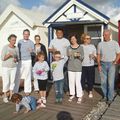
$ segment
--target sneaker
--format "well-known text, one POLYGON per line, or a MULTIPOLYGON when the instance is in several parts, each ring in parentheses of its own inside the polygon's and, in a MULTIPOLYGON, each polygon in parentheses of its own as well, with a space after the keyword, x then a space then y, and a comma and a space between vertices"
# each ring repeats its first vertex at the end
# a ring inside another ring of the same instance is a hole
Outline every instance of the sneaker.
POLYGON ((4 97, 3 100, 4 103, 8 103, 9 102, 7 97, 4 97))
POLYGON ((46 103, 46 98, 42 98, 42 101, 45 105, 46 103))
POLYGON ((93 95, 91 91, 89 94, 89 98, 93 98, 93 95))
POLYGON ((79 97, 77 101, 78 104, 81 104, 82 100, 82 97, 79 97))
POLYGON ((69 100, 67 101, 72 102, 75 96, 70 96, 69 100))

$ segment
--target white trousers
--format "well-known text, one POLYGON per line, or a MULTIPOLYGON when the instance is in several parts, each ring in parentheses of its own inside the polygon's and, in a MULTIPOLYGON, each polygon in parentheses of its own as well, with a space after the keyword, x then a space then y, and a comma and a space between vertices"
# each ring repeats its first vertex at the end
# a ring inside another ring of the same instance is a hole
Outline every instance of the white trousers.
POLYGON ((39 91, 38 80, 34 78, 33 84, 34 86, 34 91, 39 91))
MULTIPOLYGON (((33 72, 32 73, 32 80, 35 80, 33 81, 34 91, 39 91, 38 80, 34 78, 33 72)), ((31 69, 33 70, 33 68, 31 69)))
POLYGON ((82 97, 82 92, 81 79, 81 73, 83 72, 76 72, 68 71, 69 83, 69 85, 70 95, 74 95, 75 97, 75 90, 76 92, 76 96, 78 97, 82 97), (75 89, 76 87, 76 91, 75 89))
POLYGON ((22 79, 24 79, 24 92, 26 93, 30 93, 31 91, 31 75, 32 67, 31 60, 23 60, 19 62, 17 69, 16 79, 15 90, 13 90, 17 93, 19 89, 20 81, 22 79))
POLYGON ((2 78, 3 88, 3 92, 6 92, 10 90, 13 91, 15 86, 15 80, 16 70, 17 68, 16 67, 12 68, 3 67, 2 70, 2 78))

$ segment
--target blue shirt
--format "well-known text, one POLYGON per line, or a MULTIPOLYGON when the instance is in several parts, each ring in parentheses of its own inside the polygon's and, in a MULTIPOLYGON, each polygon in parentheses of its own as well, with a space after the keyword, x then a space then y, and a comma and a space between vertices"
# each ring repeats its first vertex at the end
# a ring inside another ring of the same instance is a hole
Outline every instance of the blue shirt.
POLYGON ((19 104, 16 104, 16 112, 19 112, 21 106, 24 106, 27 110, 31 110, 30 104, 31 100, 31 96, 26 96, 24 97, 23 97, 19 104))
POLYGON ((34 43, 30 40, 23 40, 25 39, 21 40, 18 42, 18 45, 20 57, 21 60, 30 60, 31 58, 31 51, 30 50, 34 51, 34 43))

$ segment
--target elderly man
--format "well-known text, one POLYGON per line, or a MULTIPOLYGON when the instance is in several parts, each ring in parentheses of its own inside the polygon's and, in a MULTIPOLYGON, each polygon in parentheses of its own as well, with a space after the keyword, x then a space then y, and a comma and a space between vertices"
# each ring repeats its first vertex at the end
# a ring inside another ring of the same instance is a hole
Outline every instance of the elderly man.
POLYGON ((34 42, 33 44, 32 40, 29 39, 30 33, 31 32, 27 29, 26 28, 23 32, 23 39, 18 41, 18 45, 20 57, 20 60, 18 68, 17 73, 18 74, 16 80, 15 92, 17 93, 18 91, 20 79, 24 79, 24 91, 26 95, 29 95, 31 92, 31 77, 32 65, 31 54, 33 53, 34 49, 34 42))
POLYGON ((101 82, 101 86, 104 96, 103 100, 109 104, 111 103, 114 97, 114 90, 115 74, 115 66, 120 57, 120 50, 119 46, 117 42, 113 40, 111 40, 111 31, 109 30, 105 30, 103 34, 104 40, 105 41, 100 42, 98 45, 98 55, 97 59, 98 63, 98 69, 100 73, 101 82))

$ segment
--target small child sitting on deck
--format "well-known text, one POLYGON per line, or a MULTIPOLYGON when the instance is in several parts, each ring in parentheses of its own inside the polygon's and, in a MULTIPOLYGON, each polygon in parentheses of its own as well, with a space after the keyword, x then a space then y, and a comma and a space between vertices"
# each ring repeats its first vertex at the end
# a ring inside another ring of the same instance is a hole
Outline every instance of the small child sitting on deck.
POLYGON ((18 113, 19 112, 21 107, 24 106, 26 109, 24 113, 27 113, 32 110, 32 111, 36 111, 35 110, 40 108, 39 105, 37 107, 37 101, 35 97, 31 96, 24 96, 24 97, 21 95, 16 93, 12 95, 11 100, 12 102, 16 104, 16 112, 13 113, 18 113))

